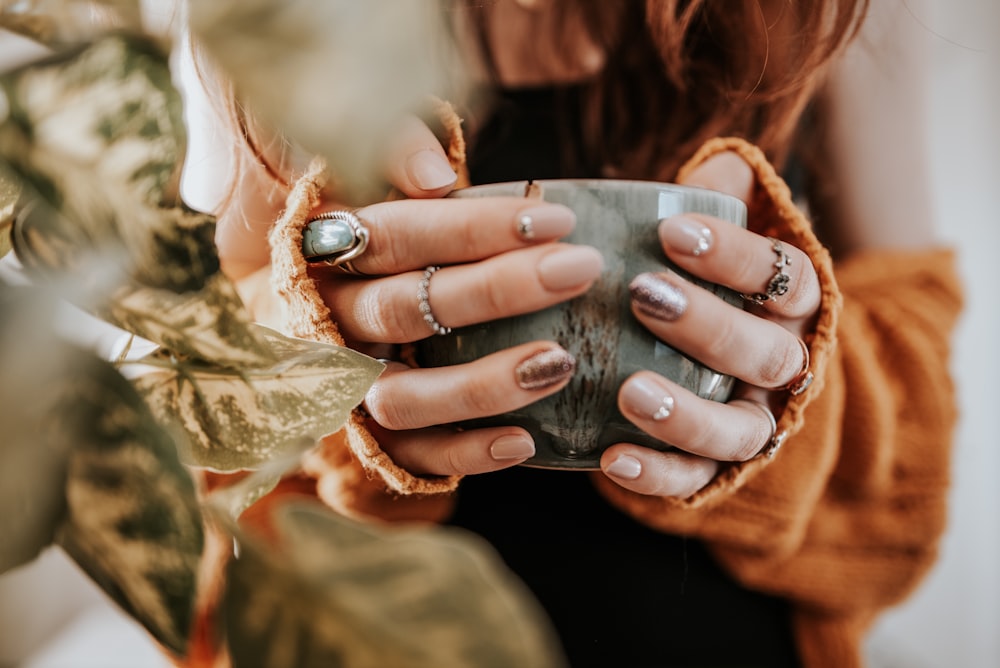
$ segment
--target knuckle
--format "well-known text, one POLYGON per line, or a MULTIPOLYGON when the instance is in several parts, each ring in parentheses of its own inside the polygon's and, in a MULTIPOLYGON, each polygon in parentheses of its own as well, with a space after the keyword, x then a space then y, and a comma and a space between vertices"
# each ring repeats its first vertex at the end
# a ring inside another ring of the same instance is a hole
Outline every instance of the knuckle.
POLYGON ((759 276, 761 264, 756 254, 752 252, 736 254, 734 265, 732 267, 735 284, 748 286, 747 292, 756 292, 762 290, 767 283, 767 279, 761 280, 759 276))
POLYGON ((721 359, 726 355, 728 351, 740 349, 740 341, 742 334, 740 329, 737 325, 735 319, 729 318, 723 318, 719 320, 718 325, 712 335, 712 339, 709 343, 710 349, 715 358, 721 359))
POLYGON ((782 340, 769 347, 757 370, 760 386, 771 389, 782 387, 797 375, 802 363, 799 346, 795 342, 790 343, 782 340))
POLYGON ((459 444, 450 444, 442 449, 441 453, 445 475, 457 475, 469 473, 475 471, 474 462, 465 448, 459 447, 459 444))
POLYGON ((366 272, 372 274, 390 274, 398 272, 407 265, 406 259, 413 254, 412 243, 408 233, 406 200, 390 202, 384 202, 359 209, 355 214, 365 223, 370 235, 369 246, 363 255, 366 272))
POLYGON ((486 272, 482 278, 477 290, 479 299, 491 317, 500 317, 509 315, 512 304, 506 287, 509 282, 502 280, 499 270, 495 268, 486 272))
POLYGON ((786 297, 785 308, 786 314, 790 317, 800 317, 811 314, 819 307, 820 299, 820 291, 818 278, 816 272, 809 259, 803 252, 797 251, 798 259, 790 264, 785 270, 788 271, 792 288, 786 297))
POLYGON ((380 385, 376 385, 367 395, 365 403, 368 413, 378 424, 387 429, 396 431, 408 428, 409 424, 407 402, 393 401, 386 400, 385 391, 380 385))
POLYGON ((395 306, 395 301, 388 292, 377 284, 373 283, 368 291, 354 303, 354 313, 358 326, 369 336, 376 340, 382 340, 386 342, 395 343, 406 341, 408 329, 402 319, 403 310, 395 306))
POLYGON ((463 412, 470 417, 484 417, 494 415, 505 410, 501 404, 496 390, 502 386, 492 381, 485 375, 481 376, 477 375, 467 380, 462 392, 456 394, 461 397, 463 412))
POLYGON ((771 426, 768 420, 762 416, 755 416, 753 422, 748 429, 741 429, 727 458, 731 461, 746 461, 757 455, 766 445, 771 436, 771 426))

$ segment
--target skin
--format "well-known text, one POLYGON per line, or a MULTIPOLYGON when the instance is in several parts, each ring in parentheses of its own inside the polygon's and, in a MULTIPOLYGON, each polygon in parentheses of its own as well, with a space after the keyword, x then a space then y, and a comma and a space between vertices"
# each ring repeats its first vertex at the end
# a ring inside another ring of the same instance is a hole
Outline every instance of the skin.
MULTIPOLYGON (((545 307, 585 293, 599 273, 599 262, 573 284, 551 289, 540 278, 545 260, 570 248, 556 238, 524 241, 516 235, 517 214, 530 205, 519 199, 439 200, 452 189, 454 180, 425 187, 415 179, 414 160, 447 162, 439 143, 425 126, 412 119, 404 124, 385 163, 388 180, 411 199, 372 205, 357 212, 373 231, 371 245, 354 266, 379 277, 344 279, 334 272, 323 275, 319 290, 352 346, 379 357, 392 354, 392 345, 431 335, 417 310, 414 290, 425 265, 447 265, 434 276, 434 314, 445 325, 460 326, 545 307)), ((875 248, 913 249, 934 245, 923 148, 926 33, 911 16, 920 3, 873 2, 868 22, 835 71, 823 96, 836 200, 827 203, 831 245, 838 256, 875 248)), ((497 353, 461 367, 417 370, 392 362, 365 399, 372 429, 386 453, 413 474, 479 474, 515 465, 531 456, 529 435, 516 427, 456 431, 447 424, 510 410, 559 391, 567 382, 528 391, 516 385, 514 367, 535 351, 558 346, 555 342, 537 342, 497 353), (517 437, 523 456, 497 458, 493 445, 502 437, 517 437)), ((703 400, 653 372, 640 372, 624 383, 619 393, 619 407, 640 429, 681 449, 667 454, 623 442, 606 450, 601 468, 616 484, 641 494, 686 497, 710 482, 723 462, 749 459, 767 445, 771 427, 758 406, 738 401, 724 404, 703 400), (651 389, 675 399, 670 417, 655 422, 637 409, 639 396, 651 389)), ((633 307, 634 315, 663 341, 742 381, 737 396, 767 403, 781 400, 780 388, 798 376, 804 359, 798 338, 808 332, 819 307, 819 284, 811 264, 801 251, 788 244, 790 293, 751 311, 731 307, 674 274, 668 280, 688 298, 688 309, 675 321, 658 320, 633 307)), ((258 318, 267 321, 274 309, 267 292, 266 246, 258 222, 273 220, 279 210, 272 192, 253 176, 237 189, 241 211, 250 212, 250 225, 239 215, 220 216, 219 245, 225 268, 258 318)), ((712 231, 713 244, 700 256, 663 242, 665 256, 696 276, 746 292, 759 292, 773 274, 774 252, 767 238, 706 216, 687 215, 712 231)), ((511 17, 490 40, 505 47, 498 58, 500 74, 510 84, 572 81, 600 65, 601 57, 587 42, 541 64, 523 54, 536 52, 528 26, 545 21, 545 3, 498 4, 511 17)), ((686 183, 725 192, 747 200, 753 183, 750 168, 733 153, 713 157, 690 175, 686 183)), ((667 228, 678 220, 661 222, 661 239, 669 236, 667 228)), ((316 212, 341 208, 331 200, 316 212)))

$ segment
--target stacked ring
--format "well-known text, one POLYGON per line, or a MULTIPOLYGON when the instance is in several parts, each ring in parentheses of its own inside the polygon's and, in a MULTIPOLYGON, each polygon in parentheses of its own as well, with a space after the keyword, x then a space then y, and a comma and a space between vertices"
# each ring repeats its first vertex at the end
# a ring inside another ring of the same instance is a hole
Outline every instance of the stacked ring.
POLYGON ((348 274, 364 275, 352 265, 352 261, 366 251, 369 241, 369 232, 363 222, 354 212, 346 210, 338 210, 320 214, 310 219, 303 231, 302 249, 304 258, 311 263, 322 263, 335 267, 348 274))
POLYGON ((441 335, 446 335, 452 332, 452 328, 445 326, 438 322, 432 312, 429 300, 429 291, 430 281, 433 275, 442 268, 439 266, 428 266, 424 271, 423 275, 418 284, 417 296, 418 300, 418 308, 424 319, 431 328, 434 334, 441 335))
POLYGON ((785 251, 780 240, 770 237, 772 248, 777 257, 772 266, 775 270, 763 292, 741 294, 741 297, 758 305, 763 304, 787 293, 789 289, 790 276, 785 272, 785 268, 791 264, 791 260, 785 251))
POLYGON ((797 340, 801 347, 803 358, 802 366, 800 372, 788 383, 782 389, 790 392, 792 396, 797 396, 803 393, 812 383, 814 379, 814 375, 810 370, 810 356, 807 344, 801 338, 797 340))

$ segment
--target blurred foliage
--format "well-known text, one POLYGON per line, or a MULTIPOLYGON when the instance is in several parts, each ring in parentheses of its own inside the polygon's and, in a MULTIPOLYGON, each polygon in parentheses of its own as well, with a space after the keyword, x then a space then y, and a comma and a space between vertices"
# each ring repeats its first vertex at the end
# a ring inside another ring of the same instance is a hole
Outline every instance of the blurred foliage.
POLYGON ((311 153, 324 155, 340 187, 339 196, 357 206, 385 195, 379 164, 386 144, 404 114, 418 114, 425 108, 428 94, 451 100, 466 86, 463 60, 452 36, 451 16, 437 1, 387 0, 360 3, 356 0, 302 0, 286 3, 269 0, 217 0, 190 3, 191 32, 234 85, 239 96, 265 121, 311 153))
MULTIPOLYGON (((384 366, 349 349, 290 338, 254 324, 221 268, 214 243, 215 219, 186 207, 178 188, 187 142, 182 101, 170 78, 170 41, 143 33, 138 0, 0 0, 0 25, 51 47, 51 55, 0 74, 0 245, 12 240, 29 285, 0 287, 0 572, 27 563, 52 542, 62 547, 111 598, 180 660, 189 652, 196 602, 217 584, 200 580, 211 560, 209 524, 239 546, 239 555, 230 555, 220 596, 223 652, 237 666, 563 666, 549 624, 529 594, 482 542, 450 530, 361 526, 324 506, 276 501, 263 506, 275 535, 265 538, 235 521, 297 467, 301 453, 340 428, 384 366), (109 362, 64 340, 66 301, 157 349, 139 360, 109 362), (240 472, 236 482, 208 494, 204 470, 240 472)), ((329 157, 337 183, 360 200, 375 193, 374 153, 402 115, 417 110, 426 94, 445 94, 454 81, 446 16, 434 2, 321 0, 220 0, 191 5, 192 32, 261 117, 300 145, 329 157)))

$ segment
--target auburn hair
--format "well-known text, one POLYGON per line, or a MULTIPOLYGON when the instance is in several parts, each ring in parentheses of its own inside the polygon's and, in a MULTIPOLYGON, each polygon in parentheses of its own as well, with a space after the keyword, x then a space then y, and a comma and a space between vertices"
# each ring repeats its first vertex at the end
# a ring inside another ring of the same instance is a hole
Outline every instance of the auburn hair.
MULTIPOLYGON (((601 72, 584 86, 582 157, 589 163, 603 166, 606 176, 670 179, 682 161, 711 136, 738 135, 759 146, 778 166, 785 161, 800 118, 821 82, 829 62, 855 34, 867 10, 869 0, 543 0, 555 4, 556 11, 580 11, 591 40, 605 51, 606 63, 601 72)), ((470 6, 488 67, 496 77, 495 61, 486 45, 491 2, 473 0, 470 6)), ((566 36, 552 35, 556 42, 566 36)))

